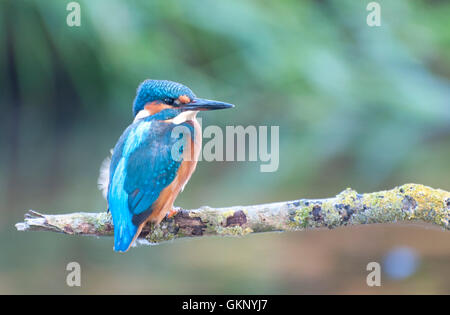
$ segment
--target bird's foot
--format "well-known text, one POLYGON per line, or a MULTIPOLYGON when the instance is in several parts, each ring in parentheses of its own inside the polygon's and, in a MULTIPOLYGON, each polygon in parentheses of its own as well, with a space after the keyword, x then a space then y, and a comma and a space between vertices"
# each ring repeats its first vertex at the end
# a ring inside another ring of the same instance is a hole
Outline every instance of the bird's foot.
POLYGON ((181 211, 181 208, 179 207, 173 207, 167 214, 167 216, 166 216, 168 219, 172 217, 176 214, 177 214, 180 209, 181 211))

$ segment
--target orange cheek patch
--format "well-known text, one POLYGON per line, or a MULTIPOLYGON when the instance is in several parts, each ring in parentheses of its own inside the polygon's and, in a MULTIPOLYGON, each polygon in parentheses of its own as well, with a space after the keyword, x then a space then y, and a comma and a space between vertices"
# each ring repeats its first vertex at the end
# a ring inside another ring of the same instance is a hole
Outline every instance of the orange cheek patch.
POLYGON ((153 115, 165 109, 169 109, 173 107, 171 106, 163 103, 157 102, 151 102, 153 103, 149 103, 144 106, 144 109, 149 112, 149 115, 153 115))
POLYGON ((178 99, 181 103, 186 104, 191 102, 191 99, 186 95, 182 95, 178 97, 178 99))

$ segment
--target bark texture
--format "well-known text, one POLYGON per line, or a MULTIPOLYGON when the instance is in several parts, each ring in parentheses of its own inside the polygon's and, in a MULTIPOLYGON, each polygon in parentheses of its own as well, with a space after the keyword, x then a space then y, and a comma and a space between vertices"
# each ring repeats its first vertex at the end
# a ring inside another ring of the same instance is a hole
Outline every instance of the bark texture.
MULTIPOLYGON (((157 243, 178 238, 214 235, 227 236, 238 236, 254 233, 273 231, 292 231, 325 227, 332 228, 341 226, 380 223, 394 223, 400 221, 422 221, 437 225, 449 231, 450 209, 450 192, 417 184, 406 184, 390 190, 370 193, 360 194, 349 188, 332 198, 322 199, 305 199, 249 206, 236 206, 224 208, 213 208, 205 206, 194 210, 179 209, 173 217, 164 219, 159 226, 147 225, 138 239, 153 243, 157 243)), ((47 215, 29 209, 24 221, 16 224, 17 231, 50 231, 76 235, 113 236, 113 227, 110 213, 88 213, 80 212, 67 214, 47 215)))

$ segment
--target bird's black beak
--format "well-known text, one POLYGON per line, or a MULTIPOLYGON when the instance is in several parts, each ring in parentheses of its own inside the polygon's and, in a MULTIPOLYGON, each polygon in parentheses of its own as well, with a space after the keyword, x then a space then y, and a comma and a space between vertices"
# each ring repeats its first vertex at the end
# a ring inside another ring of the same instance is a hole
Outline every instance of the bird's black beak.
POLYGON ((232 108, 235 106, 232 104, 226 103, 218 101, 203 99, 199 98, 195 98, 189 103, 179 105, 181 110, 185 111, 189 110, 202 111, 214 110, 232 108))

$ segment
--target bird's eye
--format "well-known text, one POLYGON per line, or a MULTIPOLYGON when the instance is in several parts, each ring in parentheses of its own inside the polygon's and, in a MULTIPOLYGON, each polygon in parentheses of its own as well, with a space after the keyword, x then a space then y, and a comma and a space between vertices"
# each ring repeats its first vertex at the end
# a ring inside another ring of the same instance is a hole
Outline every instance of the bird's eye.
POLYGON ((175 100, 172 98, 166 98, 163 100, 165 104, 172 105, 173 105, 173 104, 175 100))

